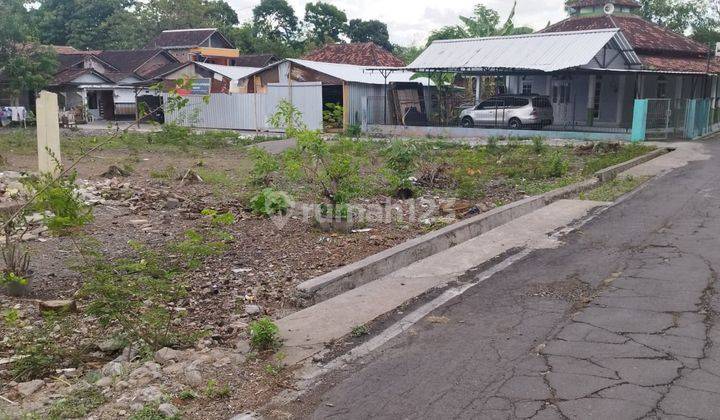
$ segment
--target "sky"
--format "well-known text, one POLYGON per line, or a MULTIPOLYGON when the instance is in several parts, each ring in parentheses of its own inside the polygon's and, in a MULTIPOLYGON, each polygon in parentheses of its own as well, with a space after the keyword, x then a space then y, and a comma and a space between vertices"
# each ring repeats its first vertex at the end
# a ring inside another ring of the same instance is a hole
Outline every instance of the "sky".
MULTIPOLYGON (((348 19, 359 18, 364 20, 377 19, 388 24, 391 42, 405 46, 423 44, 431 31, 446 25, 457 24, 459 15, 471 16, 474 5, 479 3, 496 10, 501 13, 501 19, 505 19, 512 6, 512 0, 447 0, 443 1, 433 0, 324 0, 346 12, 348 19)), ((549 22, 557 22, 566 16, 563 8, 564 0, 518 0, 516 16, 514 21, 517 26, 530 26, 537 30, 543 28, 549 22)), ((237 12, 241 22, 251 18, 253 9, 261 0, 226 0, 237 12)), ((300 0, 288 0, 295 10, 299 18, 303 18, 306 1, 300 0)))

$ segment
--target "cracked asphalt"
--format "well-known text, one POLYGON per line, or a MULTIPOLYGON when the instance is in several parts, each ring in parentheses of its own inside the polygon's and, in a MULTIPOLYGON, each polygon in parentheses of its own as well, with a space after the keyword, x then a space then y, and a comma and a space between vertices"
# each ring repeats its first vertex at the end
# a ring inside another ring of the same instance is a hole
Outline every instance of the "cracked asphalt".
POLYGON ((650 182, 648 186, 565 237, 560 248, 537 251, 443 306, 413 328, 355 364, 327 378, 315 392, 282 409, 298 417, 357 419, 377 418, 568 419, 720 419, 720 323, 716 322, 720 309, 717 274, 720 269, 720 140, 706 143, 711 160, 694 162, 650 182))

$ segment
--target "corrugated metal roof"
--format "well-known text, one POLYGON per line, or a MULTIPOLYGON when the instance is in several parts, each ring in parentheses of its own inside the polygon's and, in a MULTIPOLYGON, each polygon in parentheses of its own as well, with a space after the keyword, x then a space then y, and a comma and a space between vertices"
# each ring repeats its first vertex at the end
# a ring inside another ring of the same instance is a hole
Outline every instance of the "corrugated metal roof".
POLYGON ((195 64, 205 68, 211 71, 225 76, 233 80, 238 80, 246 77, 262 69, 261 68, 251 67, 228 66, 205 63, 195 62, 195 64))
POLYGON ((408 68, 415 69, 447 69, 486 70, 491 69, 514 70, 532 70, 546 72, 558 71, 587 65, 609 43, 617 47, 631 64, 641 64, 639 60, 620 31, 614 28, 608 29, 568 32, 530 34, 525 35, 454 40, 442 40, 433 42, 408 68))
MULTIPOLYGON (((295 59, 286 60, 347 82, 371 84, 377 84, 381 85, 385 83, 383 76, 378 71, 369 71, 370 67, 346 64, 329 63, 295 59)), ((397 71, 388 75, 387 83, 399 83, 406 82, 421 83, 427 86, 428 82, 427 78, 422 78, 415 80, 410 80, 414 73, 407 71, 397 71)), ((373 67, 374 70, 381 69, 383 67, 373 67)))

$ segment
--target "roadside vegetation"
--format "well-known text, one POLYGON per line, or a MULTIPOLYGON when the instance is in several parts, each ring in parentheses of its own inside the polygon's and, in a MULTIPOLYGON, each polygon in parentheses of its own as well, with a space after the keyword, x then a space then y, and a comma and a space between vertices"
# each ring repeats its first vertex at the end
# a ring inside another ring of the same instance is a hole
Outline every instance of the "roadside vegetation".
POLYGON ((623 176, 612 180, 586 193, 581 194, 581 199, 597 201, 611 202, 636 189, 643 184, 648 181, 649 177, 643 177, 623 176))

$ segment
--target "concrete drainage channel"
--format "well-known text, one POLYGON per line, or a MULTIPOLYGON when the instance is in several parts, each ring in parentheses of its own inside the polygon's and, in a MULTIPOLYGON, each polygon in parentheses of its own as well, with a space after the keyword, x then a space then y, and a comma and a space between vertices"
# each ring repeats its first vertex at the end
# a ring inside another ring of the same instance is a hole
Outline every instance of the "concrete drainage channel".
POLYGON ((406 266, 452 247, 546 206, 558 200, 575 196, 579 193, 593 189, 603 183, 613 180, 619 173, 669 152, 669 149, 658 149, 647 154, 623 163, 596 172, 594 178, 537 196, 527 198, 492 210, 488 212, 453 224, 446 227, 411 240, 334 271, 302 283, 297 287, 299 295, 311 304, 316 304, 386 275, 406 266))

